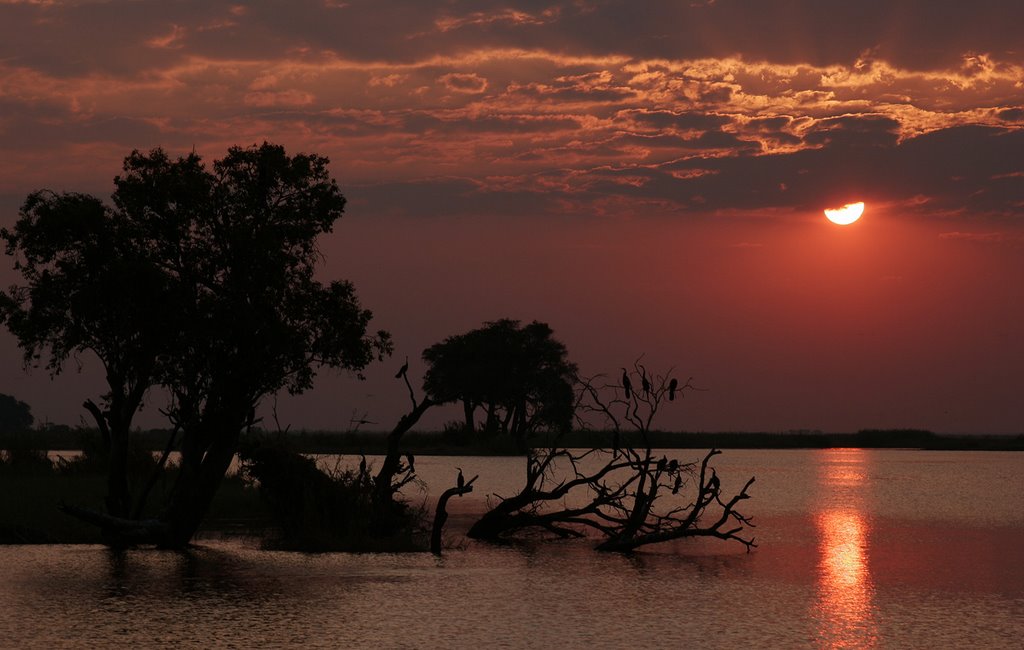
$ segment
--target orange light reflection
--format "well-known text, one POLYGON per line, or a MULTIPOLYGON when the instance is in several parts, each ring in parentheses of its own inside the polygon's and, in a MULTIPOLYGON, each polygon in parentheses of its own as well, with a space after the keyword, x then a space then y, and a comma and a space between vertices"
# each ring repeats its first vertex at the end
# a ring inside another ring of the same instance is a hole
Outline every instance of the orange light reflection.
POLYGON ((819 540, 820 560, 819 564, 818 617, 822 622, 819 632, 820 646, 828 648, 862 648, 875 646, 877 638, 873 600, 874 586, 868 563, 869 521, 863 511, 862 491, 865 474, 862 470, 865 460, 862 450, 836 450, 823 466, 821 489, 837 491, 840 503, 819 513, 816 518, 819 540))

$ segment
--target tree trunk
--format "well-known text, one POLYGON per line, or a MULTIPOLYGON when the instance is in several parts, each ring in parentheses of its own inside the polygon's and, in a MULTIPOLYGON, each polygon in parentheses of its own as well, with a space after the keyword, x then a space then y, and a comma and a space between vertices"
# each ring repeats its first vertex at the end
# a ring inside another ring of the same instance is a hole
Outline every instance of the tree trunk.
POLYGON ((467 399, 463 400, 464 413, 466 424, 466 431, 470 433, 475 432, 474 410, 475 410, 471 401, 467 399))
POLYGON ((448 500, 453 496, 459 496, 473 491, 472 485, 479 476, 475 474, 464 486, 450 488, 443 493, 439 499, 436 508, 431 537, 431 552, 437 555, 441 555, 442 545, 442 536, 443 528, 448 518, 448 514, 446 508, 448 500))
POLYGON ((117 417, 117 404, 121 401, 117 399, 111 409, 105 412, 92 400, 87 400, 82 405, 93 417, 100 432, 107 457, 107 492, 105 503, 108 515, 118 518, 125 518, 129 516, 131 504, 127 475, 128 441, 130 422, 117 417))
POLYGON ((387 453, 380 470, 374 480, 374 501, 377 508, 390 507, 393 495, 392 486, 392 481, 401 464, 401 457, 400 442, 403 435, 411 429, 428 409, 435 404, 430 399, 425 399, 420 404, 416 405, 413 411, 401 417, 399 421, 389 434, 387 440, 387 453))
POLYGON ((516 515, 519 510, 528 506, 534 501, 534 495, 532 491, 524 491, 502 501, 478 519, 471 527, 467 534, 470 538, 479 540, 496 541, 507 531, 517 529, 521 527, 516 515))
MULTIPOLYGON (((193 452, 183 457, 182 469, 172 494, 171 502, 161 519, 168 527, 167 532, 157 545, 163 548, 182 548, 188 545, 198 529, 207 513, 218 488, 236 453, 242 427, 235 426, 219 430, 201 457, 193 452)), ((187 437, 200 435, 200 431, 186 432, 187 437)), ((183 447, 193 446, 183 442, 183 447)))

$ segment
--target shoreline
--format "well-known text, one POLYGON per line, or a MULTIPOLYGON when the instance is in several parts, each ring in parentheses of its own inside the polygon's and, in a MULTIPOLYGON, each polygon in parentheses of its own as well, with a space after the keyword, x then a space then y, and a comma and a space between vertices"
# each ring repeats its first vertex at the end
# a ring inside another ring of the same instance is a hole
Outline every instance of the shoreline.
MULTIPOLYGON (((642 448, 648 445, 661 449, 760 449, 767 450, 851 448, 876 449, 906 449, 936 451, 1024 451, 1024 435, 940 434, 922 430, 864 430, 853 433, 797 432, 686 432, 652 431, 645 438, 634 432, 623 432, 620 437, 621 445, 642 448)), ((501 434, 423 431, 411 431, 402 438, 402 450, 418 455, 485 456, 522 455, 509 438, 501 434)), ((387 447, 387 432, 298 431, 285 433, 255 431, 245 436, 253 439, 268 438, 285 441, 294 451, 307 454, 385 454, 387 447)), ((89 428, 0 434, 0 449, 32 449, 44 451, 76 451, 96 446, 99 434, 89 428)), ((556 439, 551 435, 537 434, 529 440, 531 447, 543 447, 553 444, 569 448, 607 448, 611 446, 613 434, 607 431, 573 431, 556 439)), ((161 429, 134 432, 133 441, 137 448, 157 452, 164 450, 169 432, 161 429)))

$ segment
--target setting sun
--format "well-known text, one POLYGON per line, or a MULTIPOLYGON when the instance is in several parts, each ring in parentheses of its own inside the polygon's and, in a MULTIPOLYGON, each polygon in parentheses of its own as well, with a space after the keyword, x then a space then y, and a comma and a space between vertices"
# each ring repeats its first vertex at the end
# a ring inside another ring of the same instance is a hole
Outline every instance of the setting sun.
POLYGON ((825 209, 824 213, 828 220, 838 225, 848 225, 853 223, 859 219, 863 213, 865 206, 863 202, 844 204, 842 207, 834 209, 825 209))

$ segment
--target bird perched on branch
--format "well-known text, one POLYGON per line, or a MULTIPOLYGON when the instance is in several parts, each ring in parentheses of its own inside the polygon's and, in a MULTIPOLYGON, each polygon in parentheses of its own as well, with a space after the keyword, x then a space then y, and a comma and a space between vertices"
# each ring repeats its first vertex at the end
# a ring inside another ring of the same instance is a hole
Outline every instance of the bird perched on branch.
POLYGON ((671 473, 675 473, 678 469, 678 459, 671 459, 668 464, 668 471, 671 473))
POLYGON ((720 481, 718 478, 714 469, 712 469, 712 474, 708 482, 711 491, 716 497, 720 490, 720 481))
POLYGON ((408 356, 406 356, 405 363, 401 367, 397 373, 396 372, 395 378, 398 379, 402 378, 407 372, 409 367, 409 363, 408 356))
POLYGON ((627 399, 630 399, 632 391, 632 385, 627 370, 624 368, 622 368, 623 372, 621 382, 627 399))
POLYGON ((678 494, 682 484, 682 480, 681 476, 677 475, 675 479, 674 485, 672 489, 672 494, 678 494))
POLYGON ((641 368, 641 384, 643 392, 645 397, 649 396, 651 385, 649 380, 646 374, 646 369, 644 366, 640 366, 641 368))
MULTIPOLYGON (((458 489, 462 490, 465 485, 465 481, 462 469, 458 467, 457 485, 458 489)), ((462 495, 460 492, 459 496, 461 497, 462 495)))
POLYGON ((405 454, 408 466, 408 470, 410 473, 414 472, 414 457, 412 453, 407 453, 405 454))
POLYGON ((674 378, 670 382, 668 387, 669 391, 669 400, 673 401, 675 397, 675 394, 678 388, 678 380, 674 378))

